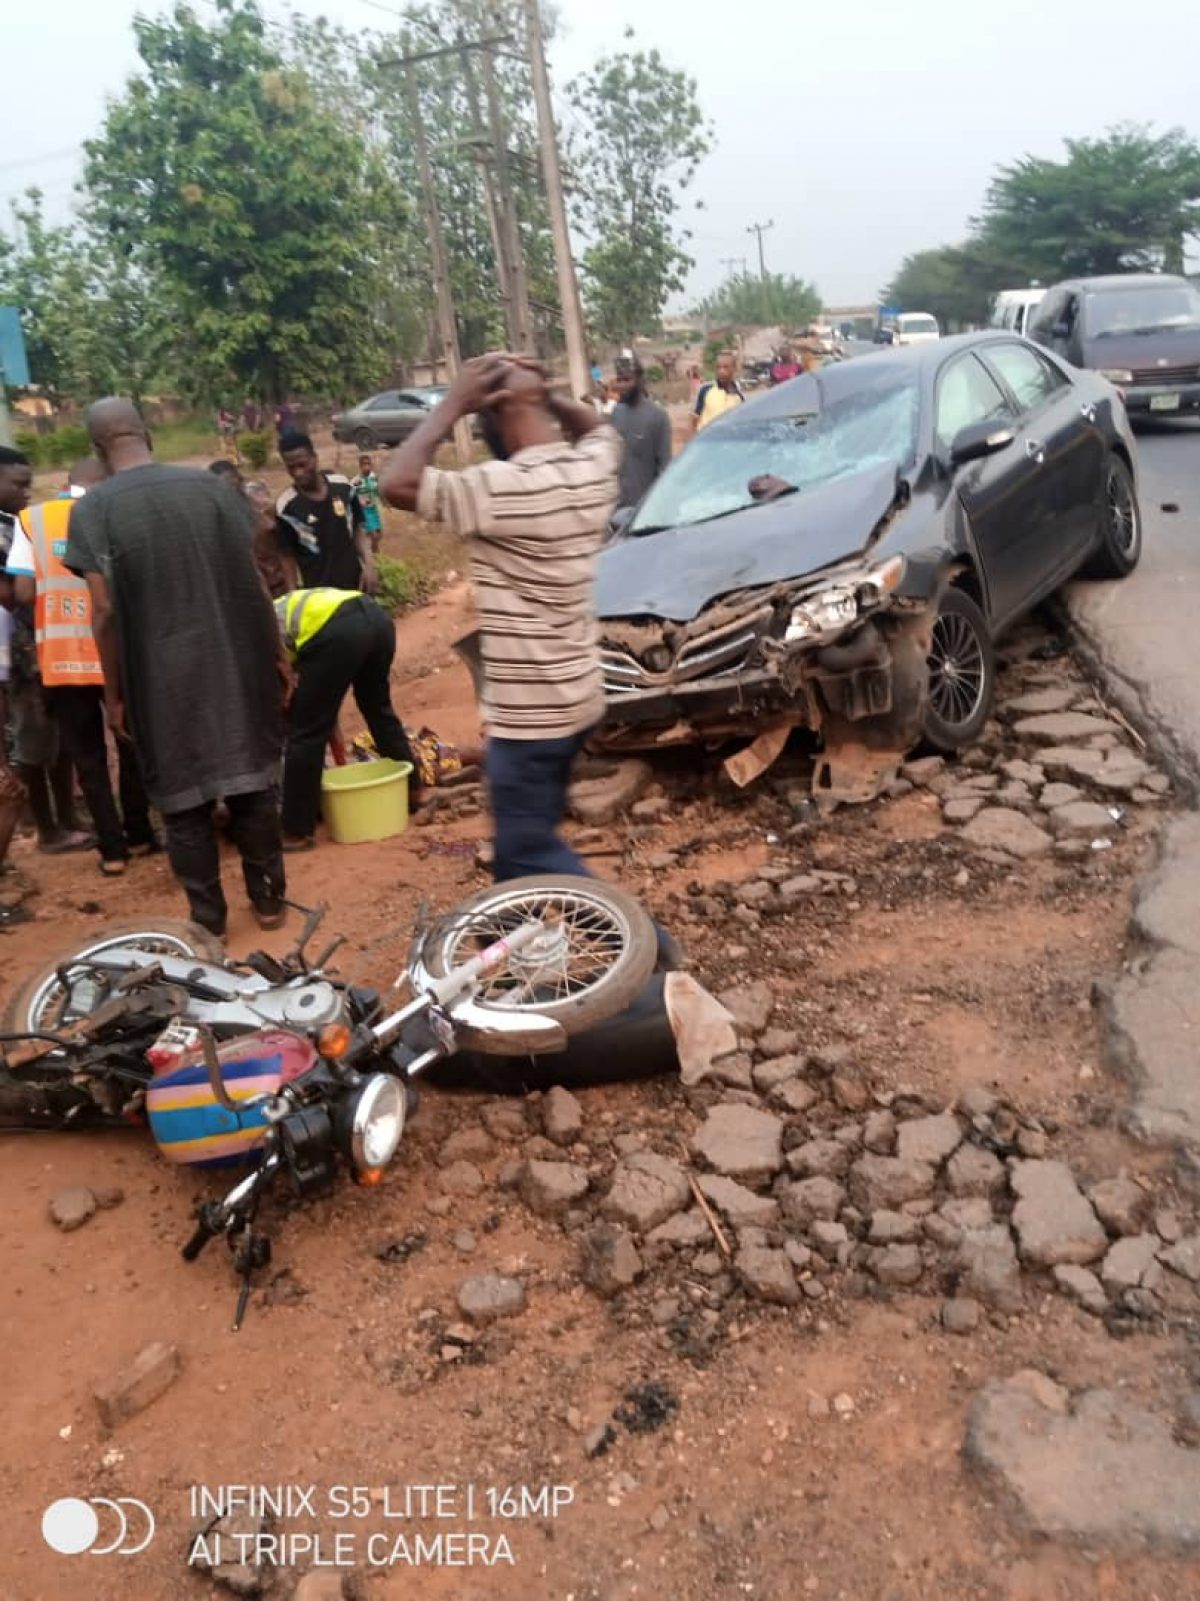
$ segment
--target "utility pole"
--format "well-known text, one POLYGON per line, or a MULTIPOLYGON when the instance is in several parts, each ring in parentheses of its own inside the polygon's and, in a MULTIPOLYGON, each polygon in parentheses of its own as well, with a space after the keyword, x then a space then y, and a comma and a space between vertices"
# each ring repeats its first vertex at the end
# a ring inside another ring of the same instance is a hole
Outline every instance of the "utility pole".
POLYGON ((527 273, 508 156, 507 142, 495 72, 494 58, 489 49, 482 51, 483 74, 500 215, 502 250, 506 254, 510 294, 509 309, 510 336, 514 352, 532 352, 534 348, 533 324, 527 273))
MULTIPOLYGON (((451 382, 457 375, 461 362, 450 280, 435 186, 430 161, 413 62, 409 59, 402 62, 406 94, 423 197, 429 239, 431 263, 434 279, 439 336, 451 382)), ((472 450, 471 432, 465 417, 455 423, 453 434, 456 452, 461 465, 469 462, 472 450)))
POLYGON ((478 89, 472 64, 470 48, 460 35, 460 55, 473 131, 472 144, 482 172, 486 210, 501 297, 505 303, 509 337, 512 341, 512 291, 510 267, 500 216, 491 162, 486 151, 487 140, 480 108, 478 89))
POLYGON ((726 277, 731 278, 735 276, 733 269, 740 263, 742 277, 746 276, 747 267, 746 258, 742 257, 733 257, 729 258, 720 258, 720 263, 726 270, 726 277))
POLYGON ((588 392, 589 371, 580 297, 569 237, 555 125, 542 35, 539 0, 525 0, 528 46, 538 121, 543 174, 552 229, 572 396, 576 400, 588 392))
POLYGON ((760 275, 760 279, 766 280, 766 273, 763 240, 763 234, 774 227, 773 219, 764 224, 756 223, 749 226, 746 231, 757 235, 760 275))

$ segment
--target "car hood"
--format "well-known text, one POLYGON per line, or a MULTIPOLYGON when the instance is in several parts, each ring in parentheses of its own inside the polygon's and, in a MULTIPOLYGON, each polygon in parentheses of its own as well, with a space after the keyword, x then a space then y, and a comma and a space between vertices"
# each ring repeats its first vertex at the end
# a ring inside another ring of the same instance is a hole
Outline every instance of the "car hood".
POLYGON ((895 500, 899 473, 893 464, 885 464, 806 492, 765 503, 709 521, 647 535, 627 537, 602 553, 597 569, 596 610, 600 619, 652 615, 681 623, 692 619, 710 602, 732 591, 806 576, 863 551, 895 500))
POLYGON ((1171 368, 1200 362, 1200 330, 1190 329, 1165 329, 1159 332, 1141 335, 1117 334, 1088 338, 1085 345, 1087 366, 1099 369, 1145 370, 1154 367, 1161 359, 1171 368))

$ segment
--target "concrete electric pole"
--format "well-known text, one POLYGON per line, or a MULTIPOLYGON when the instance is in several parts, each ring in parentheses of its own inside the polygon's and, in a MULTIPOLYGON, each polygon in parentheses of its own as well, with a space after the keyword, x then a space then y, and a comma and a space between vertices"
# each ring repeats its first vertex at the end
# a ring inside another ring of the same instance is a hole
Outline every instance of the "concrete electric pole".
POLYGON ((515 351, 532 353, 535 349, 532 314, 529 296, 528 278, 512 181, 507 142, 492 52, 485 48, 482 58, 483 72, 503 246, 508 259, 510 296, 510 335, 515 351))
POLYGON ((763 242, 763 234, 774 227, 773 219, 764 224, 756 223, 749 226, 746 231, 757 235, 760 275, 760 279, 765 280, 766 276, 765 260, 763 242))
MULTIPOLYGON (((461 363, 452 295, 435 185, 430 161, 413 61, 410 57, 399 64, 403 67, 405 88, 428 229, 431 264, 434 280, 439 339, 450 378, 457 376, 461 363)), ((456 452, 462 465, 470 461, 472 447, 470 427, 464 417, 455 423, 453 436, 456 452)))
POLYGON ((558 147, 542 34, 539 0, 525 0, 529 55, 538 120, 543 174, 553 238, 572 398, 579 399, 589 390, 589 368, 581 305, 570 241, 559 160, 558 147))

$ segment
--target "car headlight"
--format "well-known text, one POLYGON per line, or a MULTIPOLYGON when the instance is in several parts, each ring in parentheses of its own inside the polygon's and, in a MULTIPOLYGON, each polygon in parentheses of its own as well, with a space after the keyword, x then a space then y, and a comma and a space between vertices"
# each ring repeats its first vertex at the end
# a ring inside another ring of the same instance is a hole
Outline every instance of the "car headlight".
POLYGON ((860 617, 882 605, 900 584, 905 568, 904 557, 897 556, 880 566, 856 570, 842 575, 837 582, 811 593, 793 608, 784 638, 788 644, 839 632, 855 623, 860 617))
POLYGON ((1101 369, 1101 376, 1116 385, 1128 385, 1134 382, 1133 372, 1127 369, 1101 369))
POLYGON ((361 1171, 380 1170, 390 1162, 398 1147, 404 1130, 406 1110, 405 1087, 395 1078, 386 1074, 374 1074, 367 1080, 355 1105, 351 1128, 351 1155, 355 1167, 361 1171))

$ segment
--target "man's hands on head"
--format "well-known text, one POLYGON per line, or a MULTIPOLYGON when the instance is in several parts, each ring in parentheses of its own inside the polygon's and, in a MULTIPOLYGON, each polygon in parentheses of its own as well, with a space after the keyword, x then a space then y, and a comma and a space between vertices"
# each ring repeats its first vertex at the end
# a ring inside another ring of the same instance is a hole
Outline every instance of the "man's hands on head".
POLYGON ((501 395, 509 363, 508 358, 498 353, 489 353, 464 362, 450 385, 445 402, 453 408, 457 416, 465 416, 497 403, 501 395))
POLYGON ((547 372, 542 362, 534 356, 501 352, 492 352, 465 362, 450 387, 445 401, 460 416, 516 401, 529 405, 550 404, 552 398, 547 388, 547 372))

